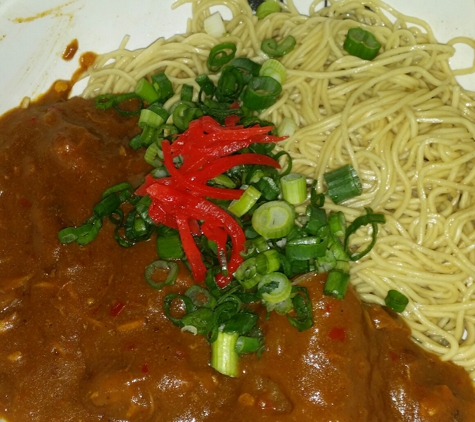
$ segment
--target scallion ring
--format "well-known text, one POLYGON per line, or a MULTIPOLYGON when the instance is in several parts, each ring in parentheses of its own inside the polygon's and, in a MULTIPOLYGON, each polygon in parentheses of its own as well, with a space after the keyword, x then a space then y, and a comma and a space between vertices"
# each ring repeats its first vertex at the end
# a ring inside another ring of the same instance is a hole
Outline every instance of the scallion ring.
POLYGON ((145 270, 145 278, 147 282, 152 288, 161 290, 164 286, 174 284, 178 274, 178 267, 177 263, 168 261, 161 260, 157 260, 148 265, 145 270), (166 272, 165 281, 157 281, 152 277, 159 272, 166 272))

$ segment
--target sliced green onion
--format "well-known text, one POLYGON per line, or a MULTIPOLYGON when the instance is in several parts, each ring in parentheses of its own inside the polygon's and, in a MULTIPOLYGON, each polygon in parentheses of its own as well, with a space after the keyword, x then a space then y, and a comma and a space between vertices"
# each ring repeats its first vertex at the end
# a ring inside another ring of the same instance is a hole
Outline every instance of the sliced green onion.
POLYGON ((268 76, 259 76, 251 78, 246 88, 243 92, 242 98, 244 106, 252 110, 259 110, 267 108, 274 104, 282 91, 282 86, 275 79, 268 76))
POLYGON ((280 267, 279 253, 274 249, 269 249, 260 253, 256 256, 257 268, 258 272, 263 275, 266 274, 277 271, 280 267))
POLYGON ((68 227, 59 231, 58 236, 59 239, 62 244, 68 244, 73 242, 77 240, 77 231, 76 227, 68 227))
POLYGON ((115 194, 111 194, 101 199, 93 208, 94 215, 98 218, 102 218, 107 216, 111 214, 121 205, 121 201, 119 196, 115 194))
POLYGON ((239 370, 238 366, 239 356, 235 349, 237 340, 239 337, 239 333, 225 333, 221 331, 218 331, 216 340, 211 345, 211 366, 217 371, 225 375, 232 377, 237 377, 239 370))
POLYGON ((116 96, 113 94, 104 94, 97 96, 95 99, 95 105, 97 109, 104 110, 108 109, 114 106, 114 105, 116 101, 116 96))
POLYGON ((179 327, 183 327, 184 326, 182 318, 176 317, 172 314, 172 308, 175 301, 180 301, 184 306, 185 316, 197 309, 193 304, 192 300, 189 297, 175 293, 170 293, 165 297, 164 302, 164 306, 163 310, 167 318, 174 324, 179 327))
POLYGON ((164 103, 175 94, 173 92, 173 87, 171 82, 164 72, 160 72, 151 76, 151 81, 152 79, 152 84, 159 96, 158 101, 164 103))
POLYGON ((260 236, 253 239, 248 239, 244 244, 245 247, 243 252, 241 252, 241 256, 245 259, 252 257, 259 253, 264 252, 270 249, 268 242, 264 237, 260 236))
POLYGON ((354 197, 361 195, 362 191, 362 187, 360 179, 352 165, 349 164, 324 174, 324 178, 326 182, 328 189, 327 193, 335 204, 339 204, 354 197))
POLYGON ((209 16, 203 21, 203 25, 205 32, 209 35, 213 37, 218 38, 222 37, 226 32, 225 26, 222 18, 220 12, 215 12, 209 16))
POLYGON ((213 95, 215 90, 215 86, 213 82, 209 77, 209 76, 205 74, 202 74, 195 78, 195 80, 206 95, 211 96, 213 95))
POLYGON ((243 336, 239 336, 236 342, 235 349, 235 351, 239 354, 253 353, 257 351, 261 346, 261 341, 259 338, 255 337, 243 336))
POLYGON ((232 189, 236 188, 236 182, 235 182, 228 176, 224 174, 221 174, 212 179, 211 178, 211 182, 218 185, 223 186, 227 188, 232 189))
POLYGON ((149 146, 153 142, 156 137, 157 133, 157 128, 147 125, 143 125, 143 129, 140 135, 140 147, 145 147, 149 146))
POLYGON ((244 82, 246 85, 253 76, 259 76, 260 68, 261 70, 261 65, 248 58, 243 57, 235 58, 228 64, 239 69, 243 75, 244 82))
POLYGON ((155 167, 159 167, 161 164, 163 160, 163 154, 161 148, 161 143, 162 139, 161 139, 154 142, 148 146, 145 152, 144 156, 144 160, 149 164, 155 167))
POLYGON ((172 235, 162 236, 157 236, 156 243, 156 247, 158 256, 163 260, 180 259, 184 258, 185 256, 182 246, 180 237, 177 233, 172 235))
POLYGON ((142 109, 140 113, 139 121, 138 122, 138 126, 143 129, 147 126, 149 126, 153 128, 158 128, 164 123, 164 119, 159 115, 153 111, 149 109, 142 109))
POLYGON ((252 226, 257 233, 266 238, 273 239, 284 237, 288 235, 295 223, 295 210, 291 205, 284 201, 270 201, 258 207, 253 214, 252 219, 252 226))
POLYGON ((257 7, 256 14, 257 18, 260 20, 271 14, 275 13, 280 12, 281 8, 280 4, 276 1, 268 0, 263 2, 257 7))
POLYGON ((346 228, 347 226, 346 219, 342 211, 337 211, 339 212, 334 212, 330 213, 328 219, 328 223, 330 228, 330 232, 334 235, 338 237, 344 237, 346 233, 346 228))
POLYGON ((194 334, 208 335, 212 331, 215 324, 214 314, 212 310, 206 307, 202 307, 184 315, 181 321, 182 325, 182 331, 188 331, 194 334))
POLYGON ((306 215, 309 217, 304 227, 304 231, 312 235, 316 235, 319 229, 327 224, 327 216, 325 210, 321 208, 317 207, 313 205, 309 205, 306 209, 306 215))
POLYGON ((360 58, 366 60, 373 60, 377 55, 381 47, 381 45, 374 35, 370 32, 358 27, 356 28, 352 28, 348 31, 347 36, 344 42, 343 47, 345 51, 352 55, 360 58))
MULTIPOLYGON (((123 182, 113 186, 107 189, 102 193, 101 198, 105 198, 105 197, 115 193, 117 193, 121 196, 126 192, 133 192, 134 188, 131 184, 127 182, 123 182)), ((127 198, 130 195, 126 194, 127 198)))
POLYGON ((196 307, 201 307, 214 308, 216 304, 216 298, 206 289, 198 285, 193 285, 185 291, 185 295, 191 299, 193 303, 196 307))
POLYGON ((215 94, 216 98, 219 102, 226 103, 231 103, 237 100, 242 91, 244 85, 244 81, 243 76, 239 69, 235 67, 231 66, 227 66, 222 70, 217 86, 215 94))
POLYGON ((139 134, 135 136, 129 141, 129 146, 135 151, 139 149, 143 146, 142 144, 141 135, 139 134))
POLYGON ((247 187, 241 197, 237 200, 232 201, 228 208, 228 210, 238 217, 240 217, 249 211, 256 203, 261 196, 261 192, 251 185, 247 187))
POLYGON ((273 177, 261 176, 255 184, 258 189, 261 193, 263 198, 268 201, 271 201, 278 198, 280 194, 280 189, 278 184, 273 177))
POLYGON ((235 44, 230 42, 222 43, 217 45, 211 49, 208 57, 207 64, 208 69, 212 72, 219 72, 224 65, 229 63, 235 56, 236 50, 237 48, 235 44))
POLYGON ((308 260, 323 256, 324 256, 326 251, 329 240, 328 235, 323 237, 314 236, 310 236, 293 239, 287 242, 285 246, 285 252, 286 256, 290 261, 295 260, 308 260))
POLYGON ((282 137, 285 136, 291 136, 295 133, 298 128, 298 126, 293 119, 292 119, 288 117, 284 117, 279 125, 278 124, 277 130, 278 136, 282 137))
POLYGON ((292 289, 292 297, 293 315, 290 311, 286 316, 291 325, 301 331, 308 329, 313 325, 313 315, 312 304, 309 296, 308 291, 305 287, 293 286, 292 289))
POLYGON ((400 313, 404 311, 408 303, 409 303, 409 299, 403 294, 396 290, 389 290, 385 299, 385 304, 392 309, 397 312, 400 313))
POLYGON ((325 295, 331 296, 337 299, 341 300, 345 297, 348 285, 350 279, 350 275, 339 270, 332 269, 328 273, 327 279, 325 283, 323 291, 325 295))
POLYGON ((243 289, 247 290, 252 289, 256 286, 258 285, 262 278, 262 275, 258 273, 253 276, 253 277, 242 280, 239 280, 240 283, 243 288, 243 289))
POLYGON ((161 290, 164 286, 174 284, 178 274, 178 267, 177 263, 161 260, 157 260, 148 265, 145 270, 145 278, 147 282, 152 288, 161 290), (159 275, 161 275, 164 281, 156 281, 153 277, 159 275), (156 274, 164 272, 166 276, 164 278, 162 274, 156 274))
POLYGON ((135 93, 128 93, 124 94, 117 95, 114 105, 115 110, 122 116, 131 116, 140 114, 140 113, 143 108, 143 100, 135 93), (123 107, 130 103, 136 101, 137 101, 137 104, 129 109, 123 107))
POLYGON ((280 179, 282 191, 283 199, 289 203, 294 205, 299 204, 305 201, 307 197, 307 191, 306 178, 302 174, 290 173, 280 179))
POLYGON ((236 333, 240 335, 244 335, 250 332, 251 330, 256 324, 258 320, 258 315, 252 312, 248 311, 244 311, 238 313, 233 316, 222 325, 222 331, 225 333, 236 333))
POLYGON ((141 78, 138 82, 135 88, 135 93, 141 98, 145 101, 149 103, 153 103, 159 99, 159 96, 153 85, 146 79, 145 78, 141 78))
POLYGON ((274 59, 267 59, 263 64, 259 72, 259 76, 268 76, 273 78, 282 85, 285 81, 286 77, 286 69, 284 65, 278 61, 274 59))
POLYGON ((190 122, 202 116, 203 114, 202 110, 194 105, 193 103, 186 102, 182 102, 177 104, 172 113, 173 117, 173 122, 176 127, 182 131, 186 130, 190 122))
POLYGON ((75 241, 80 245, 84 245, 90 242, 96 238, 102 226, 102 220, 94 216, 89 219, 81 226, 77 227, 75 233, 77 237, 75 241))
POLYGON ((257 261, 255 257, 248 259, 241 263, 233 275, 237 280, 242 281, 248 280, 255 277, 258 273, 258 265, 257 261))
POLYGON ((261 50, 271 58, 277 57, 281 57, 293 50, 296 44, 296 39, 292 35, 288 35, 286 38, 279 43, 273 38, 263 40, 261 44, 261 50))
POLYGON ((291 297, 289 297, 283 301, 275 303, 266 303, 266 308, 268 312, 270 312, 274 311, 280 315, 284 315, 291 311, 293 307, 291 297))
POLYGON ((289 279, 282 273, 277 272, 273 272, 263 276, 261 280, 258 285, 258 293, 260 293, 262 298, 265 302, 272 303, 276 303, 281 302, 287 299, 290 295, 292 289, 292 285, 289 279))
POLYGON ((359 217, 354 220, 347 228, 345 237, 344 242, 344 246, 349 256, 352 261, 356 261, 360 259, 370 252, 375 244, 378 232, 378 223, 383 225, 386 221, 383 214, 378 214, 374 213, 370 207, 365 208, 367 214, 359 217), (352 234, 356 232, 359 228, 369 224, 371 224, 372 228, 372 234, 371 232, 372 239, 368 246, 364 250, 360 252, 351 253, 349 250, 349 239, 352 234))
POLYGON ((180 97, 182 101, 192 101, 193 97, 193 86, 185 84, 182 87, 180 97))

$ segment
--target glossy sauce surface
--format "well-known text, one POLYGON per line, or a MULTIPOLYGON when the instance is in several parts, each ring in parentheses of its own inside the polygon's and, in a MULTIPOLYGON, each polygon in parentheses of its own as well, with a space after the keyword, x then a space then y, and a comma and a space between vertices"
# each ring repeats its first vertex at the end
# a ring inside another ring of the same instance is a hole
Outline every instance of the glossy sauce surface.
POLYGON ((157 257, 153 240, 124 250, 113 239, 113 227, 106 222, 98 238, 86 247, 59 244, 57 233, 62 227, 80 224, 90 216, 92 208, 106 188, 125 180, 137 185, 149 170, 140 153, 128 149, 128 141, 137 131, 135 118, 120 118, 114 111, 96 111, 93 103, 78 98, 56 102, 46 95, 42 104, 11 112, 0 120, 0 336, 0 416, 11 422, 36 421, 330 421, 442 421, 472 421, 475 410, 475 394, 468 376, 462 369, 426 353, 409 340, 409 329, 395 316, 382 308, 363 305, 351 290, 343 302, 322 295, 322 276, 307 275, 302 281, 309 289, 314 303, 315 326, 302 334, 289 325, 285 317, 275 316, 260 321, 266 337, 266 350, 259 361, 254 355, 241 358, 240 377, 233 379, 220 375, 209 367, 209 346, 203 338, 183 333, 165 318, 162 311, 163 297, 171 291, 182 291, 192 282, 184 269, 177 284, 162 291, 153 290, 144 281, 143 269, 157 257))

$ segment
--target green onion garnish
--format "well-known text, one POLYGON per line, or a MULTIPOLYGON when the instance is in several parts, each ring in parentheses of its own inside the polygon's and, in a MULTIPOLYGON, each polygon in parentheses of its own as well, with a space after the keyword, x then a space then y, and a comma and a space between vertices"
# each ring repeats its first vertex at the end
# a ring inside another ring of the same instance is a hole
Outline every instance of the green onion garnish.
POLYGON ((125 116, 131 116, 140 114, 141 111, 144 105, 142 98, 135 93, 128 93, 124 94, 121 94, 117 96, 115 101, 113 105, 115 109, 120 115, 125 116))
POLYGON ((261 346, 261 341, 259 338, 255 337, 243 336, 239 336, 236 342, 235 347, 235 351, 239 354, 253 353, 257 351, 261 346))
POLYGON ((174 234, 170 234, 163 236, 158 235, 156 241, 156 247, 158 256, 163 260, 180 259, 184 258, 185 255, 182 247, 180 237, 178 233, 174 234))
POLYGON ((291 205, 284 201, 270 201, 258 207, 255 211, 252 217, 252 226, 257 233, 266 238, 271 239, 279 238, 287 236, 290 232, 295 222, 295 210, 291 205))
POLYGON ((239 356, 236 350, 236 344, 239 337, 239 333, 225 333, 221 331, 218 331, 216 340, 211 345, 211 367, 223 374, 232 377, 237 377, 239 370, 238 364, 239 356))
POLYGON ((328 189, 327 193, 335 204, 339 204, 354 197, 361 195, 362 191, 362 187, 361 182, 355 170, 352 165, 348 164, 347 165, 324 174, 324 178, 326 182, 328 189))
POLYGON ((138 82, 135 88, 135 93, 145 101, 149 103, 153 103, 159 99, 159 95, 152 84, 146 79, 145 78, 141 78, 138 82))
POLYGON ((98 109, 105 110, 110 108, 113 107, 116 101, 116 95, 112 94, 104 94, 97 96, 95 99, 95 107, 98 109))
POLYGON ((284 117, 279 125, 278 124, 277 130, 278 136, 291 136, 295 133, 298 128, 298 126, 293 119, 292 119, 288 117, 284 117))
POLYGON ((272 1, 268 0, 263 2, 257 7, 256 14, 257 18, 260 20, 271 14, 278 12, 280 12, 281 8, 280 4, 276 1, 272 1))
POLYGON ((145 278, 148 284, 155 289, 162 289, 166 285, 170 285, 174 283, 177 277, 178 273, 178 267, 177 263, 168 261, 161 260, 157 260, 148 265, 145 270, 145 278), (161 281, 157 281, 158 277, 161 281))
POLYGON ((389 290, 385 299, 385 304, 389 307, 395 311, 399 313, 404 311, 408 303, 409 303, 409 299, 403 294, 396 290, 389 290))
POLYGON ((159 97, 157 101, 161 103, 164 103, 170 98, 174 95, 172 83, 171 82, 164 72, 160 72, 151 76, 151 81, 152 79, 152 84, 157 93, 158 93, 159 97))
POLYGON ((222 43, 217 45, 211 49, 208 57, 207 64, 208 69, 212 72, 219 72, 224 65, 227 64, 234 58, 237 48, 235 44, 230 42, 222 43))
POLYGON ((343 47, 345 51, 352 55, 360 58, 366 60, 373 60, 377 55, 381 47, 381 45, 373 34, 361 28, 357 27, 358 28, 352 28, 348 31, 347 36, 344 42, 343 47))
POLYGON ((283 64, 278 61, 274 59, 267 59, 263 64, 259 72, 259 76, 268 76, 273 78, 277 81, 282 85, 285 81, 286 77, 286 69, 283 64))
POLYGON ((355 219, 349 227, 347 228, 344 243, 345 248, 349 256, 352 261, 356 261, 360 259, 370 252, 374 245, 375 244, 378 232, 378 223, 383 224, 386 222, 383 214, 378 214, 374 213, 370 207, 366 208, 366 215, 361 216, 355 219), (352 234, 356 232, 359 228, 368 224, 372 224, 372 234, 371 232, 372 239, 370 243, 363 251, 359 252, 351 253, 349 250, 349 239, 352 234))
POLYGON ((261 296, 264 301, 268 303, 278 303, 283 301, 289 298, 292 289, 292 285, 287 277, 282 273, 277 272, 273 272, 263 276, 261 280, 258 285, 258 292, 261 296))
POLYGON ((290 173, 280 179, 281 184, 283 199, 289 203, 294 205, 299 204, 305 201, 307 197, 307 191, 306 178, 301 174, 290 173))
POLYGON ((328 218, 328 222, 330 229, 330 233, 338 237, 344 237, 346 233, 347 224, 346 219, 342 211, 334 212, 329 214, 328 218))
POLYGON ((140 118, 139 116, 138 126, 143 129, 147 126, 149 126, 153 128, 158 128, 164 123, 164 119, 161 116, 150 109, 142 109, 140 112, 140 118))
POLYGON ((228 208, 232 213, 238 217, 240 217, 250 210, 255 204, 260 197, 262 193, 253 186, 248 186, 242 195, 239 199, 234 201, 230 204, 228 208))
POLYGON ((327 279, 325 283, 323 291, 325 295, 328 295, 340 300, 344 299, 347 289, 350 277, 350 274, 335 269, 331 269, 328 273, 327 279))
POLYGON ((261 44, 261 50, 271 58, 277 57, 281 57, 293 50, 296 44, 296 39, 292 35, 288 35, 286 38, 279 43, 273 38, 263 40, 261 44))
POLYGON ((243 93, 242 99, 244 106, 252 110, 259 110, 267 108, 274 104, 282 91, 282 85, 274 79, 268 76, 259 76, 251 79, 243 93))

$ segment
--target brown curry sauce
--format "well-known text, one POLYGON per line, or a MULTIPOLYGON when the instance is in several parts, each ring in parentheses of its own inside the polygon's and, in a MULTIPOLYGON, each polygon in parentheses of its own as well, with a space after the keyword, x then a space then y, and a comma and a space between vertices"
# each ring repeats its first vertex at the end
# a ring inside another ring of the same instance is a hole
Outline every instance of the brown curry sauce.
POLYGON ((322 276, 308 275, 303 282, 309 289, 315 309, 315 326, 301 334, 283 317, 274 315, 267 321, 262 317, 260 323, 266 337, 266 350, 261 359, 247 355, 241 359, 240 376, 234 379, 220 375, 209 367, 209 346, 204 338, 182 332, 163 316, 162 305, 164 296, 171 291, 182 291, 192 282, 183 268, 177 284, 159 292, 151 288, 144 282, 143 269, 157 257, 153 240, 125 249, 117 245, 107 223, 97 239, 85 247, 60 244, 56 233, 63 227, 80 224, 90 216, 92 207, 105 189, 119 182, 128 181, 136 185, 150 169, 139 154, 128 148, 128 141, 137 131, 135 118, 122 118, 113 111, 97 111, 92 102, 76 98, 59 102, 50 96, 24 110, 13 110, 0 119, 0 362, 0 416, 11 422, 36 421, 124 421, 367 421, 473 421, 475 417, 475 393, 468 375, 463 369, 425 352, 410 340, 409 328, 396 316, 382 307, 362 305, 352 290, 342 302, 322 295, 322 276))

